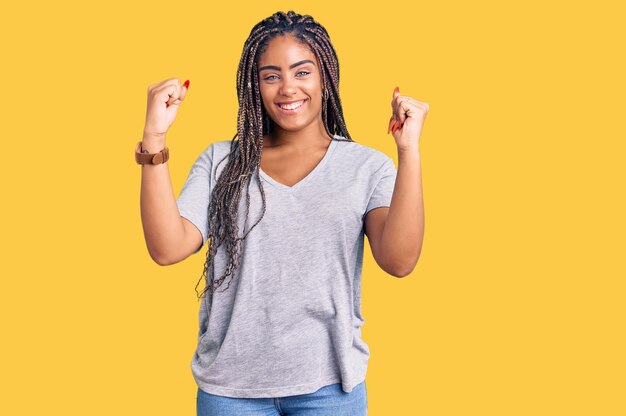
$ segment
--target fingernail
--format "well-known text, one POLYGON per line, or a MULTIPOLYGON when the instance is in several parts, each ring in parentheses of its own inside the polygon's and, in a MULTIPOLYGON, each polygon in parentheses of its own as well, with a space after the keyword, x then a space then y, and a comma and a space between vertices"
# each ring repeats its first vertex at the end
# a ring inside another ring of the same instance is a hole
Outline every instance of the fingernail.
POLYGON ((184 86, 185 86, 188 90, 189 86, 190 81, 188 80, 186 80, 183 85, 184 86))

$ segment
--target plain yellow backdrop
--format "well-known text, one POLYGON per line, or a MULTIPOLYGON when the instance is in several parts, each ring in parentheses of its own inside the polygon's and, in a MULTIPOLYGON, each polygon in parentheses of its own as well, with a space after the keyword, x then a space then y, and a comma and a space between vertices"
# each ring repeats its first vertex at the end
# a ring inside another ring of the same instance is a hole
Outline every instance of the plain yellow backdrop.
POLYGON ((193 415, 197 390, 189 367, 196 343, 198 303, 194 287, 201 274, 207 247, 178 265, 160 267, 150 259, 144 241, 139 208, 141 170, 132 155, 143 130, 148 85, 173 77, 191 80, 189 92, 167 137, 171 158, 168 166, 177 196, 195 159, 209 143, 234 137, 237 116, 236 73, 243 44, 254 24, 278 10, 310 14, 327 28, 340 58, 340 90, 347 125, 354 140, 382 151, 398 161, 393 137, 386 134, 393 89, 431 105, 420 141, 427 229, 420 261, 412 274, 399 280, 378 269, 366 244, 363 284, 364 337, 372 350, 367 378, 369 415, 626 415, 625 346, 625 153, 624 10, 617 1, 575 2, 501 1, 445 2, 400 1, 371 4, 359 2, 152 2, 34 2, 1 5, 2 85, 2 195, 1 382, 0 415, 193 415))

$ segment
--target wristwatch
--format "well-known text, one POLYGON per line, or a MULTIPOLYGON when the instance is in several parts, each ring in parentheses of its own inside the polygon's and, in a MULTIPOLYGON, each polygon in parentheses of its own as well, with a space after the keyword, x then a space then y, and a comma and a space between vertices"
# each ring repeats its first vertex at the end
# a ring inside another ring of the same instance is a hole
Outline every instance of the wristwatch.
POLYGON ((169 158, 169 151, 168 147, 166 147, 157 153, 142 153, 142 141, 139 141, 136 146, 135 153, 135 159, 137 163, 142 165, 147 164, 161 164, 167 162, 169 158))

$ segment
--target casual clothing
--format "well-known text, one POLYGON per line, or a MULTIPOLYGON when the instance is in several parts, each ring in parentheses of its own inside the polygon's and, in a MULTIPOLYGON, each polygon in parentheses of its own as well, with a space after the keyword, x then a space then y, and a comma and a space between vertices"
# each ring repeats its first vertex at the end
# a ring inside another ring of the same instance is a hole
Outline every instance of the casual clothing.
POLYGON ((364 381, 359 384, 349 393, 343 391, 340 383, 325 386, 312 393, 278 398, 233 398, 210 394, 198 388, 196 402, 197 416, 222 416, 241 415, 278 416, 282 415, 305 416, 331 415, 336 416, 366 416, 368 403, 366 383, 364 381))
MULTIPOLYGON (((235 398, 273 398, 312 393, 325 386, 340 383, 343 391, 349 393, 365 379, 370 350, 360 336, 364 320, 361 311, 361 278, 364 242, 363 222, 366 213, 377 207, 390 206, 397 171, 392 159, 382 152, 335 135, 324 157, 306 177, 290 187, 275 180, 260 169, 259 173, 265 194, 266 208, 263 218, 246 236, 238 271, 226 291, 231 275, 214 294, 207 292, 200 307, 198 345, 191 363, 192 372, 199 388, 208 393, 235 398)), ((203 246, 208 236, 208 206, 211 191, 227 162, 222 160, 230 151, 230 140, 214 142, 206 148, 193 165, 177 200, 180 215, 192 222, 201 232, 203 246)), ((240 199, 238 221, 240 238, 262 215, 263 202, 255 173, 249 187, 250 197, 248 218, 246 223, 246 186, 240 199)), ((216 280, 225 273, 227 254, 223 243, 217 251, 213 276, 216 280)))

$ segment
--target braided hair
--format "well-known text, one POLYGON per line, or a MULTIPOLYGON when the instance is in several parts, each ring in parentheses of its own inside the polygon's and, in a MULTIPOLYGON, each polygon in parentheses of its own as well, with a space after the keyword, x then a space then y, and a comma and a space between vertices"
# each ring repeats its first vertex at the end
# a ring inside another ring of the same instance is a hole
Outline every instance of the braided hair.
POLYGON ((239 267, 244 241, 247 235, 263 218, 266 208, 265 196, 259 175, 259 168, 263 146, 263 136, 273 131, 274 123, 265 109, 261 99, 257 66, 258 60, 273 38, 279 36, 292 35, 315 54, 320 64, 323 95, 322 108, 322 119, 327 133, 335 140, 344 141, 333 137, 335 134, 344 137, 346 141, 352 141, 345 123, 339 93, 339 67, 338 58, 326 29, 309 15, 302 15, 290 11, 286 13, 278 12, 256 24, 252 29, 244 45, 237 73, 237 89, 239 106, 237 131, 230 144, 230 151, 218 164, 230 157, 213 189, 208 210, 210 242, 202 276, 196 285, 196 294, 198 285, 202 279, 206 278, 206 285, 199 298, 207 291, 213 293, 223 284, 226 278, 231 275, 226 290, 239 267), (246 223, 250 205, 249 189, 251 181, 251 175, 255 175, 260 189, 263 203, 262 215, 243 236, 239 238, 239 229, 237 220, 242 189, 246 186, 246 223), (214 279, 214 261, 218 247, 225 243, 229 258, 225 273, 219 279, 214 279), (209 271, 211 276, 210 282, 208 276, 209 271))

